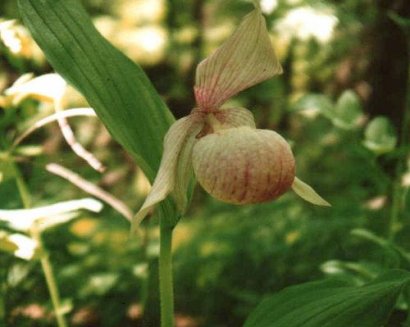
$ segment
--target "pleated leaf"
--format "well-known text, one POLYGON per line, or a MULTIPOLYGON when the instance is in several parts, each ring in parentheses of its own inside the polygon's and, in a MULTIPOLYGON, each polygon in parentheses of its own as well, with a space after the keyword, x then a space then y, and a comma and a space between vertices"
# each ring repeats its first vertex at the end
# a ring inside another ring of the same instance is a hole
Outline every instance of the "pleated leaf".
POLYGON ((244 327, 348 327, 372 327, 383 326, 393 309, 402 289, 410 280, 410 273, 398 270, 389 272, 371 283, 361 287, 353 286, 343 281, 330 279, 323 281, 306 283, 301 285, 289 287, 265 300, 253 311, 245 323, 244 327))
MULTIPOLYGON (((77 0, 18 0, 19 9, 23 20, 37 42, 42 49, 53 68, 84 95, 111 134, 134 158, 147 177, 152 182, 161 162, 162 147, 164 135, 174 120, 173 116, 159 96, 142 69, 110 44, 95 28, 86 12, 77 0)), ((170 226, 176 224, 178 216, 171 201, 165 201, 160 209, 160 214, 170 226)))

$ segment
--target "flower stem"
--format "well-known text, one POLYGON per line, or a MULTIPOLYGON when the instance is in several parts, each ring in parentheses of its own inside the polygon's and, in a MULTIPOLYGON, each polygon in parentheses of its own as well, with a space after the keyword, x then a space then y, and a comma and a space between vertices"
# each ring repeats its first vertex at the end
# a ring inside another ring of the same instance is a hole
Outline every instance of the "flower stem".
POLYGON ((160 246, 159 269, 160 292, 161 312, 161 327, 173 327, 174 325, 173 279, 172 270, 172 238, 173 228, 165 223, 163 218, 160 222, 160 246))
POLYGON ((6 307, 7 287, 7 283, 8 265, 3 264, 4 260, 0 260, 2 264, 2 266, 0 270, 1 276, 0 297, 0 326, 6 326, 7 324, 7 318, 6 311, 7 313, 6 307))
POLYGON ((148 254, 148 250, 149 234, 147 228, 145 227, 146 228, 141 228, 141 245, 142 257, 141 262, 145 263, 146 265, 146 272, 142 279, 141 292, 140 298, 141 298, 142 315, 146 314, 145 313, 147 302, 149 297, 150 279, 150 263, 148 254))
MULTIPOLYGON (((67 325, 61 309, 60 298, 55 278, 51 264, 48 255, 45 250, 41 235, 41 231, 35 226, 34 226, 31 232, 31 236, 35 239, 39 247, 40 253, 40 259, 43 272, 44 273, 47 285, 52 302, 54 311, 57 321, 58 327, 66 327, 67 325)), ((31 197, 27 186, 21 173, 13 159, 9 159, 12 166, 18 189, 24 208, 29 209, 31 206, 31 197)))
POLYGON ((407 87, 407 91, 404 114, 402 118, 402 124, 400 134, 399 145, 400 157, 399 156, 395 172, 395 178, 393 186, 392 202, 390 214, 390 220, 389 224, 388 237, 390 241, 394 241, 395 236, 399 228, 400 214, 403 209, 404 203, 404 187, 402 184, 402 176, 406 168, 407 155, 410 143, 410 92, 410 31, 403 30, 407 39, 408 66, 407 76, 408 74, 407 87))
POLYGON ((19 169, 13 159, 9 158, 9 161, 13 171, 20 197, 24 208, 27 209, 31 207, 31 197, 26 184, 19 169))
POLYGON ((51 263, 49 259, 49 255, 44 247, 44 244, 42 240, 41 231, 35 226, 32 230, 32 235, 35 240, 39 244, 40 258, 41 265, 44 273, 51 299, 58 326, 59 327, 67 327, 67 324, 65 320, 64 315, 62 311, 60 297, 55 277, 51 263))

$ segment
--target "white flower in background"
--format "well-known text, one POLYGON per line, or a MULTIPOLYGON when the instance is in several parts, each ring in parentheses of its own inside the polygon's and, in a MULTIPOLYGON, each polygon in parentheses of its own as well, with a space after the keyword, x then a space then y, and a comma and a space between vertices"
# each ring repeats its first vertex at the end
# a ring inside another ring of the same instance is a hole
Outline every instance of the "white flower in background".
POLYGON ((165 0, 136 1, 134 0, 119 0, 117 1, 113 1, 114 12, 119 19, 122 25, 127 25, 140 26, 152 24, 156 23, 161 24, 166 14, 167 4, 165 0))
POLYGON ((270 14, 277 8, 278 4, 278 0, 261 0, 260 2, 260 6, 263 13, 266 14, 270 14))
POLYGON ((25 235, 16 233, 8 236, 8 240, 14 243, 17 247, 18 248, 14 251, 14 255, 19 258, 26 260, 30 260, 34 257, 36 250, 38 246, 37 242, 31 238, 25 235))
POLYGON ((402 181, 402 186, 405 187, 410 187, 410 172, 406 173, 404 176, 403 174, 402 181))
POLYGON ((144 29, 140 32, 144 32, 144 35, 141 35, 140 40, 144 49, 148 52, 152 53, 164 48, 166 44, 166 34, 165 30, 159 28, 151 27, 147 27, 144 31, 144 29))
POLYGON ((16 56, 21 57, 28 58, 35 61, 42 63, 44 60, 44 56, 42 52, 38 46, 31 37, 29 32, 23 25, 18 24, 16 20, 11 20, 1 21, 0 19, 0 41, 7 48, 9 52, 16 56))
POLYGON ((33 78, 33 74, 24 74, 9 88, 5 91, 5 95, 13 98, 12 103, 17 106, 20 102, 28 97, 32 97, 38 100, 53 103, 56 101, 61 101, 67 89, 67 84, 61 76, 55 73, 50 73, 33 78))
POLYGON ((167 31, 162 26, 155 23, 145 23, 141 26, 135 25, 125 24, 120 20, 102 16, 94 20, 94 22, 97 28, 104 37, 113 42, 113 44, 120 48, 132 59, 138 62, 146 64, 152 64, 156 63, 163 58, 167 44, 167 31), (118 29, 121 29, 121 33, 118 33, 118 29))
POLYGON ((51 205, 29 209, 5 210, 0 210, 0 221, 6 221, 10 227, 16 230, 27 232, 36 224, 39 228, 43 230, 53 226, 59 224, 69 221, 77 216, 77 210, 84 209, 94 212, 98 212, 102 210, 103 206, 101 202, 91 198, 83 198, 85 199, 74 200, 56 203, 51 205))
POLYGON ((406 188, 410 187, 410 156, 409 154, 407 161, 407 171, 403 174, 402 179, 402 186, 406 188))
POLYGON ((335 28, 338 22, 337 18, 329 8, 320 9, 304 6, 305 7, 300 7, 290 10, 283 18, 279 20, 275 28, 277 33, 282 37, 290 39, 295 38, 305 41, 313 38, 322 43, 325 43, 331 40, 335 28))
POLYGON ((4 44, 12 53, 17 54, 22 50, 22 43, 21 39, 17 36, 16 30, 13 28, 15 25, 15 20, 9 20, 1 23, 0 24, 0 38, 1 40, 4 44))

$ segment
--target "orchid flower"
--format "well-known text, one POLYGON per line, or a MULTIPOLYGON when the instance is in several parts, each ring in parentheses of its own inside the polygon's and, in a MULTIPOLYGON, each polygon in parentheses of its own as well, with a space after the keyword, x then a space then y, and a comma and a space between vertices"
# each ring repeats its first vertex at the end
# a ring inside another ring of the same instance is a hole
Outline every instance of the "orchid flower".
POLYGON ((164 139, 164 151, 159 170, 150 192, 141 208, 134 218, 134 229, 154 206, 171 194, 181 215, 187 207, 186 193, 193 170, 200 185, 215 198, 229 203, 238 204, 260 203, 277 198, 291 188, 304 199, 316 205, 329 206, 313 189, 295 176, 295 160, 290 147, 283 137, 274 131, 257 129, 252 113, 244 108, 221 108, 226 101, 241 91, 281 73, 282 69, 271 45, 265 21, 258 7, 245 17, 231 37, 209 57, 199 64, 196 71, 196 81, 194 89, 197 106, 189 115, 178 120, 171 126, 164 139))

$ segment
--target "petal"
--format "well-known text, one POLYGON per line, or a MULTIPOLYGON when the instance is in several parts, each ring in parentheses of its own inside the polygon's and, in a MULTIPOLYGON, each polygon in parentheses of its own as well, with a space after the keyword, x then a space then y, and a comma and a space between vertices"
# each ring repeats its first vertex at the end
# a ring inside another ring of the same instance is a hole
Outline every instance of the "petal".
POLYGON ((23 234, 18 233, 14 233, 8 236, 8 240, 14 243, 17 247, 17 248, 14 252, 15 256, 25 260, 31 260, 34 256, 36 253, 37 248, 38 250, 38 243, 33 239, 23 234))
POLYGON ((254 117, 252 113, 248 109, 242 108, 230 108, 228 109, 222 109, 217 111, 213 113, 218 121, 225 127, 234 128, 242 126, 247 126, 252 128, 256 128, 254 117))
POLYGON ((296 177, 295 177, 294 181, 292 185, 292 188, 295 193, 308 202, 309 202, 316 205, 323 206, 331 206, 331 205, 313 190, 313 188, 296 177))
POLYGON ((5 210, 0 210, 0 221, 4 221, 8 223, 10 227, 17 230, 26 231, 31 228, 32 225, 42 219, 43 219, 42 225, 46 224, 48 226, 54 222, 58 223, 67 221, 66 217, 73 217, 71 214, 81 209, 85 209, 90 211, 97 212, 101 211, 103 207, 102 203, 92 198, 82 198, 84 199, 73 200, 55 203, 51 205, 27 209, 5 210), (45 219, 49 220, 46 223, 45 219))
POLYGON ((32 79, 28 80, 26 79, 23 81, 19 79, 16 83, 5 91, 5 95, 14 97, 13 104, 16 105, 24 99, 30 97, 37 99, 41 101, 52 102, 60 100, 63 96, 66 90, 67 85, 64 79, 60 75, 53 73, 42 75, 32 79))
POLYGON ((79 116, 96 116, 95 111, 91 108, 75 108, 71 109, 67 109, 63 111, 57 112, 41 119, 34 123, 18 137, 15 140, 13 144, 14 147, 21 143, 24 139, 38 129, 44 126, 61 118, 65 118, 79 116))
POLYGON ((184 145, 178 158, 178 162, 176 172, 176 182, 174 188, 173 195, 177 205, 177 208, 180 213, 184 213, 186 209, 188 201, 187 196, 187 191, 191 178, 193 174, 192 165, 192 154, 193 148, 195 144, 198 140, 196 136, 199 134, 204 124, 198 124, 192 127, 192 130, 187 137, 184 145))
POLYGON ((277 59, 271 44, 265 21, 259 9, 256 9, 245 17, 239 27, 229 39, 213 54, 198 65, 196 73, 196 84, 194 89, 197 103, 201 109, 216 109, 228 99, 239 92, 282 72, 282 69, 277 59))
MULTIPOLYGON (((203 122, 199 119, 200 115, 192 114, 178 120, 171 126, 164 139, 164 151, 158 172, 153 184, 151 190, 141 208, 132 220, 131 232, 134 233, 136 232, 140 223, 154 206, 158 203, 162 201, 175 189, 178 163, 180 155, 188 138, 202 127, 203 122)), ((177 192, 181 192, 179 188, 177 192)))

